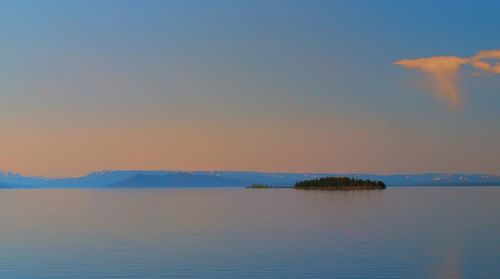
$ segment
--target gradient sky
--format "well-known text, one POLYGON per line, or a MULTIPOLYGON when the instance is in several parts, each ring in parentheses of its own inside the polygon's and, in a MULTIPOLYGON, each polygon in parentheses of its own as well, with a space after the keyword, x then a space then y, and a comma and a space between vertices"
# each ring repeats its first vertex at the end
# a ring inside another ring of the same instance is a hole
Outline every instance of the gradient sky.
POLYGON ((73 176, 104 169, 245 170, 305 172, 362 172, 379 173, 468 172, 500 173, 500 74, 477 75, 473 67, 465 65, 457 77, 462 96, 459 109, 452 109, 434 97, 422 73, 393 65, 398 60, 437 56, 470 57, 480 50, 500 49, 500 3, 496 1, 285 1, 125 1, 121 0, 51 1, 0 1, 0 169, 32 175, 73 176))

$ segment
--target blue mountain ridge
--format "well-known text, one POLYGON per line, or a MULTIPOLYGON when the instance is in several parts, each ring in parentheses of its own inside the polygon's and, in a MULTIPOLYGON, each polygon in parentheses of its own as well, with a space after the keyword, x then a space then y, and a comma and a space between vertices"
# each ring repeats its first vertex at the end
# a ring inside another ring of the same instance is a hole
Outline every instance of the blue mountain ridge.
POLYGON ((482 174, 449 174, 441 173, 385 175, 350 173, 276 173, 241 171, 180 171, 158 170, 153 171, 133 170, 110 170, 93 172, 81 177, 61 178, 53 178, 29 176, 6 172, 0 172, 0 188, 134 188, 157 187, 244 187, 253 184, 263 184, 281 187, 290 186, 298 181, 330 176, 345 176, 362 179, 380 180, 385 182, 388 186, 500 186, 500 175, 482 174))

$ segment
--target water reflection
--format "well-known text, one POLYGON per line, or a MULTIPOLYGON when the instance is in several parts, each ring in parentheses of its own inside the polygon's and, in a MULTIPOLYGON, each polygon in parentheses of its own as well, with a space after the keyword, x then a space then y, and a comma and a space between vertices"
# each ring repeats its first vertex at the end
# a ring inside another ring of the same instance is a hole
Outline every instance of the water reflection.
POLYGON ((410 188, 381 191, 334 192, 298 191, 284 189, 260 190, 231 189, 143 190, 0 190, 0 277, 99 278, 125 276, 148 278, 266 278, 270 277, 289 278, 475 278, 477 274, 492 278, 500 276, 500 244, 497 236, 500 232, 499 205, 500 189, 492 188, 410 188))

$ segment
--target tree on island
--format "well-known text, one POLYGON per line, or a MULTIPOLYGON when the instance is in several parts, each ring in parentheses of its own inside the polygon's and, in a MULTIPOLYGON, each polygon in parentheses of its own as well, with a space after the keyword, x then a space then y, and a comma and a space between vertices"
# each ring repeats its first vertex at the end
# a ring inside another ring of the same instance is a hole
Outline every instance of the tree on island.
POLYGON ((386 185, 381 181, 374 181, 367 179, 367 180, 345 177, 325 177, 316 179, 296 182, 293 188, 296 189, 300 189, 323 190, 321 189, 330 190, 345 190, 368 189, 386 189, 386 185))

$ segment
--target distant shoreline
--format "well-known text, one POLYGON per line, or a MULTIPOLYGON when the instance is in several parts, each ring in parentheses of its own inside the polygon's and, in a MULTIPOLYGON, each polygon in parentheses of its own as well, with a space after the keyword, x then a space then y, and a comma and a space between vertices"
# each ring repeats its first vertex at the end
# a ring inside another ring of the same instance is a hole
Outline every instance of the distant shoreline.
POLYGON ((310 180, 333 176, 341 176, 361 180, 383 181, 389 187, 453 187, 476 186, 490 186, 495 187, 500 186, 500 175, 474 174, 449 174, 443 173, 406 175, 401 174, 397 175, 348 174, 290 173, 219 171, 119 171, 104 171, 91 173, 82 177, 62 178, 53 178, 26 176, 14 173, 0 172, 0 187, 14 189, 76 188, 182 188, 189 187, 194 188, 221 187, 244 188, 253 184, 268 185, 272 188, 289 188, 298 181, 310 180))

